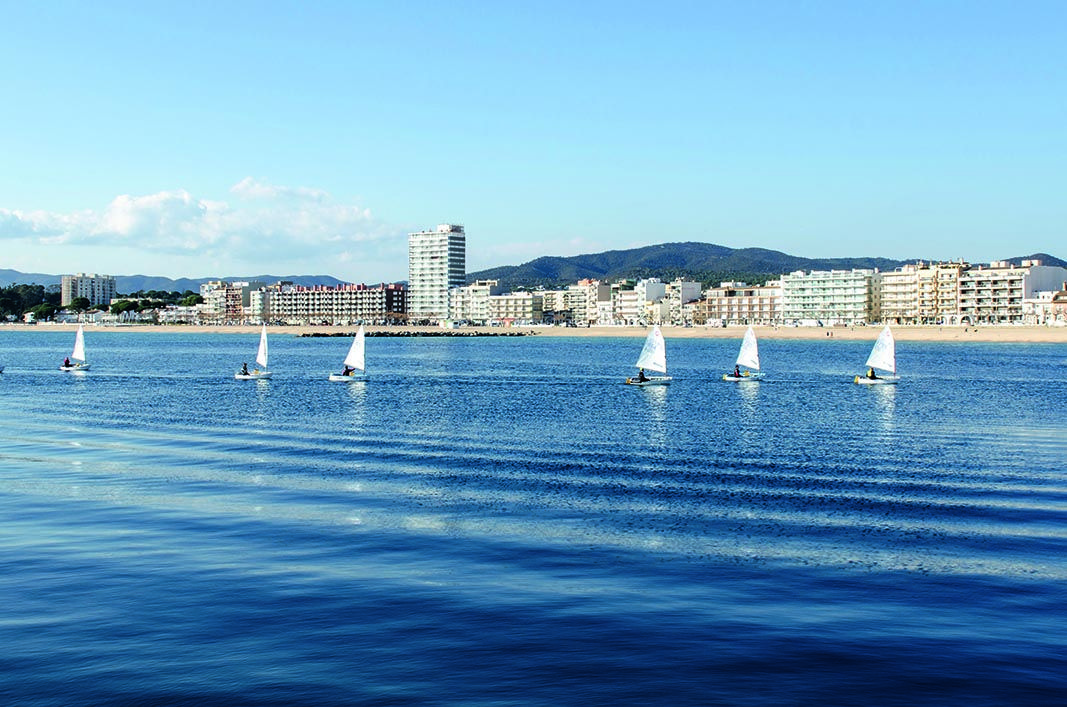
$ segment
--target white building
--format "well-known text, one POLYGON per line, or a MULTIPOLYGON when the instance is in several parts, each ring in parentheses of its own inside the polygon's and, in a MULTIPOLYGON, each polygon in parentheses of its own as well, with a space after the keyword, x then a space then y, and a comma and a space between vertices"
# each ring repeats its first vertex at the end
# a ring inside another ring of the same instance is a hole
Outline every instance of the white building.
POLYGON ((488 303, 490 320, 504 323, 529 324, 541 323, 543 319, 543 298, 539 293, 523 292, 489 296, 488 303))
POLYGON ((855 269, 848 271, 798 271, 782 276, 782 317, 786 324, 816 325, 855 324, 881 320, 880 291, 881 275, 877 270, 863 269, 855 269))
MULTIPOLYGON (((197 305, 201 322, 207 324, 239 324, 249 320, 253 293, 264 287, 264 283, 256 281, 235 282, 211 281, 200 285, 200 294, 204 301, 201 305, 197 305)), ((258 315, 254 318, 258 321, 258 315)))
POLYGON ((410 321, 431 320, 443 320, 449 317, 449 292, 451 288, 464 286, 465 280, 465 232, 462 225, 441 224, 434 230, 409 234, 408 316, 410 321))
POLYGON ((450 288, 448 292, 448 318, 454 321, 466 321, 477 324, 484 324, 490 319, 489 302, 490 296, 501 295, 501 289, 497 280, 479 280, 469 285, 458 287, 450 288))
POLYGON ((249 319, 253 321, 279 322, 292 325, 347 325, 357 323, 385 324, 403 320, 406 306, 406 293, 402 284, 383 284, 370 286, 365 284, 345 284, 334 286, 301 286, 288 283, 279 283, 250 293, 249 319))
POLYGON ((1036 293, 1042 291, 1055 291, 1067 278, 1067 269, 1053 266, 1045 266, 1036 260, 1024 260, 1019 267, 1004 261, 995 261, 987 267, 981 265, 961 271, 959 278, 959 313, 962 320, 971 324, 988 323, 1020 323, 1024 321, 1023 302, 1027 299, 1033 299, 1036 293))
POLYGON ((80 273, 76 275, 62 275, 61 280, 61 307, 69 306, 74 299, 83 297, 88 299, 91 305, 109 305, 117 293, 116 281, 113 276, 80 273))

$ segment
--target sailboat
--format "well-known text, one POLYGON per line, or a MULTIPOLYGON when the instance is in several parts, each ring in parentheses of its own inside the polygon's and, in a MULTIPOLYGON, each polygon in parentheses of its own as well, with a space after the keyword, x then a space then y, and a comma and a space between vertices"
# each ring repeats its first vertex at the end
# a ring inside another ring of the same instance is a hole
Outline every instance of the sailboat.
POLYGON ((735 365, 735 373, 723 374, 723 380, 733 382, 756 381, 760 380, 765 376, 760 371, 760 365, 757 341, 753 328, 749 326, 744 336, 735 365), (746 371, 740 368, 745 367, 746 371))
POLYGON ((256 363, 260 366, 249 371, 246 364, 235 374, 235 378, 239 380, 244 380, 267 379, 271 378, 272 372, 268 370, 268 355, 267 332, 265 323, 262 327, 260 340, 256 358, 256 363))
POLYGON ((862 385, 895 384, 900 380, 896 374, 895 342, 888 324, 882 331, 877 339, 867 360, 868 371, 865 376, 855 376, 854 382, 862 385), (890 375, 879 376, 875 373, 876 369, 880 371, 887 371, 890 375))
POLYGON ((87 371, 91 365, 86 362, 84 335, 83 325, 79 324, 75 340, 74 348, 70 356, 60 365, 59 370, 67 372, 87 371))
POLYGON ((329 375, 329 381, 341 382, 365 380, 365 333, 363 325, 360 325, 349 350, 343 362, 345 370, 341 373, 334 373, 329 375))
POLYGON ((639 368, 639 376, 626 378, 626 384, 640 386, 663 385, 669 384, 672 378, 668 376, 658 376, 646 377, 643 370, 647 369, 666 374, 666 363, 665 342, 658 325, 653 327, 645 341, 644 345, 635 366, 639 368))

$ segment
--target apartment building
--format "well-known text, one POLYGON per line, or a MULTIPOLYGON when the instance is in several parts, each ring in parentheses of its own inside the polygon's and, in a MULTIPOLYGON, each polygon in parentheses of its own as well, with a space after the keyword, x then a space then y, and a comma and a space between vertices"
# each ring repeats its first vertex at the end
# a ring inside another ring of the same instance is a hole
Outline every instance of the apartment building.
POLYGON ((253 321, 279 322, 294 325, 322 324, 327 325, 347 325, 357 323, 392 323, 405 321, 406 289, 401 284, 345 284, 334 286, 300 286, 289 283, 279 283, 262 289, 251 294, 249 318, 253 321))
POLYGON ((244 323, 249 320, 249 310, 253 293, 266 285, 258 281, 228 282, 219 280, 206 282, 200 286, 200 294, 204 301, 198 306, 199 318, 202 323, 219 325, 244 323))
POLYGON ((490 296, 488 300, 489 320, 505 323, 529 324, 543 322, 543 297, 538 293, 523 292, 490 296))
POLYGON ((89 300, 91 306, 102 305, 109 305, 117 294, 116 278, 108 275, 88 274, 81 273, 74 275, 62 275, 61 280, 61 307, 68 307, 74 299, 85 298, 89 300))
POLYGON ((704 297, 692 305, 692 319, 694 324, 704 325, 711 324, 723 326, 732 325, 773 325, 781 322, 782 289, 781 281, 775 280, 762 285, 749 285, 743 282, 733 281, 722 282, 718 287, 710 288, 704 292, 704 297))
POLYGON ((959 279, 959 314, 962 321, 972 324, 1022 323, 1024 319, 1023 310, 1023 300, 1033 298, 1036 292, 1057 290, 1067 277, 1067 268, 1043 265, 1037 260, 1025 260, 1017 266, 1005 261, 995 261, 986 266, 981 265, 961 271, 959 279))
POLYGON ((449 289, 448 318, 455 321, 466 321, 478 324, 484 324, 491 318, 489 306, 490 297, 500 295, 502 290, 497 280, 480 280, 468 285, 449 289))
POLYGON ((449 317, 449 289, 465 285, 465 258, 466 248, 464 226, 452 224, 440 224, 435 229, 409 234, 409 270, 407 300, 409 319, 414 322, 426 320, 442 320, 449 317))
POLYGON ((881 272, 869 269, 854 269, 847 271, 841 270, 804 272, 796 271, 782 277, 782 317, 785 324, 813 325, 818 324, 829 326, 841 324, 848 325, 881 320, 881 272))

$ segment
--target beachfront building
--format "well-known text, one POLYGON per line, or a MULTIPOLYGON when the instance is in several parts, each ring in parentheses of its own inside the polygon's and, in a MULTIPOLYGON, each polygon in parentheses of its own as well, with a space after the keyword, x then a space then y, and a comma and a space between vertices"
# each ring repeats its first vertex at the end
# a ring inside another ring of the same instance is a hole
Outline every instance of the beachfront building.
POLYGON ((545 322, 551 323, 588 324, 590 319, 589 310, 590 299, 593 304, 593 316, 595 320, 596 287, 590 288, 580 283, 563 289, 553 290, 538 290, 537 294, 541 295, 543 303, 543 317, 545 322))
MULTIPOLYGON (((881 283, 881 309, 883 322, 901 324, 918 322, 919 316, 919 277, 917 265, 908 264, 899 269, 883 273, 881 283)), ((935 281, 927 280, 928 284, 935 285, 935 281)))
POLYGON ((718 326, 737 325, 773 325, 781 322, 782 287, 780 279, 761 285, 750 285, 743 282, 733 281, 722 282, 719 286, 705 290, 703 298, 693 304, 691 317, 694 324, 718 326))
POLYGON ((880 297, 881 273, 870 269, 854 269, 850 270, 813 271, 809 272, 798 271, 782 276, 782 318, 786 324, 831 326, 836 325, 852 325, 881 320, 880 297))
POLYGON ((959 319, 959 275, 970 266, 965 261, 936 263, 920 263, 908 264, 893 271, 882 273, 880 288, 881 300, 881 320, 887 323, 900 324, 956 324, 959 319))
POLYGON ((602 317, 607 316, 610 320, 611 292, 611 285, 595 279, 583 279, 574 285, 568 286, 568 290, 573 292, 574 318, 575 323, 587 326, 601 321, 602 317), (584 301, 584 311, 580 305, 584 301), (578 291, 583 291, 584 295, 578 294, 578 291))
POLYGON ((264 283, 256 281, 229 282, 219 280, 206 282, 200 286, 200 294, 204 303, 197 305, 200 322, 204 324, 221 325, 240 324, 249 320, 249 311, 252 293, 264 287, 264 283))
POLYGON ((161 324, 180 325, 194 325, 200 323, 198 306, 191 306, 169 305, 166 307, 158 310, 158 322, 161 324))
POLYGON ((539 293, 527 292, 518 292, 491 296, 488 299, 489 321, 506 324, 540 324, 543 320, 543 298, 539 293))
POLYGON ((1025 260, 1017 266, 1005 261, 993 261, 988 267, 980 265, 961 271, 959 283, 959 313, 962 321, 971 324, 1022 323, 1024 319, 1023 310, 1023 300, 1034 296, 1039 291, 1056 290, 1067 277, 1067 268, 1042 265, 1039 260, 1025 260))
POLYGON ((402 322, 405 318, 406 294, 404 286, 399 284, 343 284, 335 286, 299 286, 285 281, 251 292, 249 320, 256 322, 269 322, 293 325, 347 325, 357 323, 381 324, 402 322))
POLYGON ((685 281, 680 278, 666 284, 663 300, 666 306, 661 318, 662 322, 677 324, 692 323, 691 309, 687 309, 686 305, 700 300, 702 289, 700 282, 685 281))
POLYGON ((953 262, 943 262, 926 265, 920 263, 917 268, 918 284, 918 311, 916 323, 925 324, 958 324, 960 319, 960 274, 971 266, 964 260, 953 262))
POLYGON ((448 292, 448 319, 455 321, 464 321, 476 324, 484 324, 491 318, 489 310, 489 297, 502 294, 502 290, 497 280, 478 280, 471 284, 459 287, 450 288, 448 292))
POLYGON ((452 224, 441 224, 434 229, 409 234, 409 271, 407 300, 409 321, 416 322, 426 320, 437 321, 449 318, 449 289, 465 285, 465 258, 466 248, 464 226, 452 224))
POLYGON ((643 290, 639 293, 635 288, 637 283, 633 280, 622 280, 612 284, 611 289, 611 323, 622 325, 635 325, 644 323, 646 301, 643 290))
POLYGON ((67 307, 77 298, 87 298, 91 306, 102 305, 109 305, 117 294, 116 278, 108 275, 103 275, 79 273, 75 275, 62 275, 61 280, 61 307, 67 307))

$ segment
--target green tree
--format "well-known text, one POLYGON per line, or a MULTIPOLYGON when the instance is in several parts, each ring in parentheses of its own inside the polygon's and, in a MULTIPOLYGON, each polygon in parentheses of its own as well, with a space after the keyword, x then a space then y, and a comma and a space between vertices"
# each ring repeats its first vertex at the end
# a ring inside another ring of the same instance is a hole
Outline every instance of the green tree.
POLYGON ((179 301, 179 305, 187 307, 192 306, 203 303, 203 297, 197 294, 190 294, 179 301))
POLYGON ((78 297, 71 300, 69 307, 78 311, 86 311, 91 305, 90 299, 83 297, 78 297))
POLYGON ((34 316, 37 321, 43 321, 50 320, 55 314, 57 310, 55 306, 47 303, 43 303, 37 305, 29 310, 34 316))

